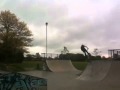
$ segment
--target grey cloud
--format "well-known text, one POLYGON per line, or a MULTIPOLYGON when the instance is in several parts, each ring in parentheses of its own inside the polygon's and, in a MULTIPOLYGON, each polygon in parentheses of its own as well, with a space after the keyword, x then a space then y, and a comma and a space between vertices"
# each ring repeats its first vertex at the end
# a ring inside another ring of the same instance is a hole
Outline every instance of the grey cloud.
POLYGON ((95 46, 95 48, 99 48, 104 52, 102 53, 107 52, 108 48, 109 49, 119 48, 120 46, 120 40, 119 42, 120 34, 119 36, 120 31, 119 28, 120 24, 119 26, 120 20, 120 8, 118 5, 117 7, 113 9, 110 13, 103 17, 102 18, 101 20, 99 19, 95 21, 93 22, 95 23, 90 23, 91 25, 85 28, 85 29, 81 27, 81 26, 86 24, 87 26, 88 22, 87 20, 79 20, 81 19, 75 20, 76 19, 69 21, 69 20, 57 26, 67 33, 67 37, 65 39, 64 37, 64 42, 66 42, 66 45, 69 45, 68 48, 70 45, 70 43, 75 43, 71 45, 75 46, 71 48, 72 51, 72 48, 78 47, 79 44, 83 43, 87 43, 89 45, 91 44, 95 46))
POLYGON ((81 38, 85 37, 86 33, 87 34, 89 26, 90 25, 87 25, 91 23, 89 22, 84 18, 85 19, 81 18, 77 17, 79 18, 66 18, 64 21, 64 19, 57 23, 56 22, 56 26, 54 26, 62 30, 59 31, 60 34, 66 34, 66 38, 64 38, 64 42, 65 41, 69 42, 67 41, 73 41, 77 39, 83 39, 81 38))
MULTIPOLYGON (((6 0, 7 1, 3 6, 2 5, 0 10, 5 9, 9 9, 24 21, 28 23, 31 23, 35 25, 40 27, 46 24, 44 23, 47 21, 48 21, 50 28, 48 29, 52 29, 51 27, 57 28, 56 31, 57 32, 55 37, 51 38, 49 38, 48 43, 49 50, 52 51, 60 52, 63 47, 63 46, 67 46, 70 51, 79 51, 80 48, 79 48, 82 43, 84 44, 84 43, 88 45, 89 48, 91 48, 91 46, 95 46, 92 48, 96 48, 99 47, 103 52, 107 53, 107 50, 110 48, 119 48, 120 44, 119 38, 120 38, 119 32, 120 33, 119 27, 120 19, 120 6, 118 5, 117 7, 110 11, 110 13, 100 19, 93 20, 95 21, 93 22, 89 21, 89 19, 85 17, 80 17, 72 18, 68 17, 67 8, 64 6, 57 6, 54 2, 54 1, 46 3, 47 2, 43 0, 38 2, 35 2, 35 0, 32 0, 33 4, 29 4, 30 0, 20 0, 22 1, 15 0, 13 5, 11 1, 11 0, 8 1, 6 0)), ((42 38, 34 36, 33 46, 38 46, 45 47, 45 40, 42 38)), ((54 32, 54 30, 49 30, 49 33, 54 32)))
POLYGON ((95 45, 99 47, 101 47, 101 49, 105 52, 109 49, 111 49, 120 48, 120 40, 119 42, 120 34, 119 36, 120 31, 119 28, 120 24, 119 26, 120 20, 120 7, 118 6, 112 10, 107 16, 103 18, 105 20, 101 20, 97 21, 96 22, 93 26, 94 27, 90 28, 92 32, 90 32, 86 38, 87 39, 89 38, 91 42, 95 45))
POLYGON ((21 19, 28 23, 35 23, 33 24, 40 26, 38 25, 43 25, 46 21, 52 23, 58 19, 65 16, 67 12, 67 8, 64 6, 56 5, 54 2, 54 0, 50 2, 49 1, 41 0, 16 0, 13 2, 9 1, 11 0, 6 0, 6 3, 4 3, 4 6, 1 6, 2 10, 10 10, 14 13, 21 19))
POLYGON ((40 46, 44 47, 45 45, 45 40, 35 39, 35 37, 32 43, 33 46, 40 46))

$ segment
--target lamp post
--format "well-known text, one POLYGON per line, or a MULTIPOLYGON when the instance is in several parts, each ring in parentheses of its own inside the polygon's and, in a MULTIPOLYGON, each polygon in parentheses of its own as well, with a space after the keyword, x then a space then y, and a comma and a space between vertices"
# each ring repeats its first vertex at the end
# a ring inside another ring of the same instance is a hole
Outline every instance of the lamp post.
POLYGON ((48 22, 45 23, 46 27, 46 61, 47 59, 47 30, 48 22))
POLYGON ((47 58, 47 27, 48 23, 47 22, 45 23, 46 27, 46 53, 44 53, 45 55, 45 60, 43 64, 43 70, 45 70, 46 72, 47 68, 46 62, 47 58))

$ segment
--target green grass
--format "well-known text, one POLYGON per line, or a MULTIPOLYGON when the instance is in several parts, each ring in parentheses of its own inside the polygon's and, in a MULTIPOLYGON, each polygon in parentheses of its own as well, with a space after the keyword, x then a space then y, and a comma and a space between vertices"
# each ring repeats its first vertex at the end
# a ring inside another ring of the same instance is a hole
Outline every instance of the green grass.
POLYGON ((0 70, 8 71, 12 72, 16 72, 30 70, 34 70, 38 69, 41 70, 42 68, 42 66, 43 62, 37 61, 25 61, 22 63, 17 63, 9 64, 5 64, 1 63, 0 66, 0 70))
POLYGON ((84 70, 86 67, 88 63, 89 62, 72 62, 75 67, 80 70, 84 70))
POLYGON ((37 61, 24 61, 21 65, 25 68, 36 68, 36 67, 39 63, 40 68, 41 66, 42 68, 43 62, 37 61))
MULTIPOLYGON (((38 70, 36 69, 42 70, 43 62, 37 61, 24 61, 23 63, 19 63, 9 64, 0 64, 0 70, 8 71, 15 72, 23 71, 32 70, 38 70)), ((87 62, 72 62, 75 67, 80 70, 84 70, 87 65, 87 62)))
POLYGON ((0 64, 0 70, 7 71, 15 72, 18 71, 25 71, 24 67, 23 67, 19 64, 0 64))

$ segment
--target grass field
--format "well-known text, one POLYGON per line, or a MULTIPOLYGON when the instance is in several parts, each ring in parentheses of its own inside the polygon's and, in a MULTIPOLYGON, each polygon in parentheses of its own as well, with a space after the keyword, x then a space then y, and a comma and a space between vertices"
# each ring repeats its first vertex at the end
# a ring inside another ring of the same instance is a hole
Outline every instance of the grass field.
MULTIPOLYGON (((12 64, 0 64, 0 70, 9 71, 16 72, 21 71, 32 70, 36 70, 37 69, 42 70, 43 62, 37 61, 24 61, 23 63, 19 63, 18 65, 18 63, 12 64)), ((87 64, 87 62, 72 62, 75 67, 80 70, 84 70, 87 64)))
POLYGON ((80 70, 84 70, 86 67, 88 63, 89 62, 72 62, 75 67, 80 70))

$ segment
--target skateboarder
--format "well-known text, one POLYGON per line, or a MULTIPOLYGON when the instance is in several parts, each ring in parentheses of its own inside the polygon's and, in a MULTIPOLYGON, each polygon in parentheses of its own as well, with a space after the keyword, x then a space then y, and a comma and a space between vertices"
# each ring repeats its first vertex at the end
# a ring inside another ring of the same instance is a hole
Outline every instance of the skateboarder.
POLYGON ((90 52, 89 54, 87 50, 90 49, 86 46, 82 44, 81 46, 81 50, 84 52, 85 56, 85 57, 89 57, 90 56, 90 52))

